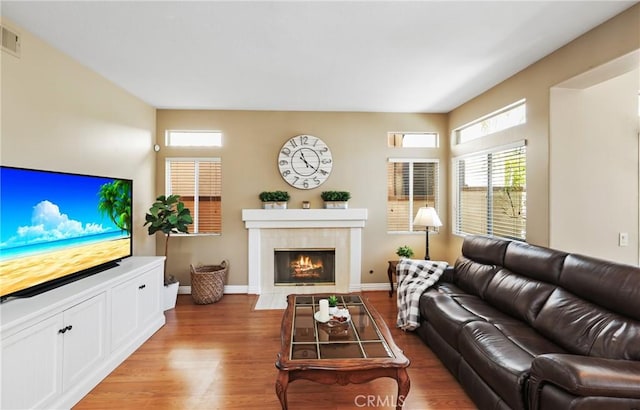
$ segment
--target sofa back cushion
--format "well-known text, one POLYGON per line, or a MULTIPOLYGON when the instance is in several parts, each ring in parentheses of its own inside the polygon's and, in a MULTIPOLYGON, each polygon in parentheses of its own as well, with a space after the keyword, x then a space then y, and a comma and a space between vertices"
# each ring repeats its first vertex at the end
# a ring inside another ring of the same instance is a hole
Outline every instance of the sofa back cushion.
POLYGON ((595 304, 633 319, 640 321, 640 268, 633 266, 615 263, 579 255, 571 254, 566 259, 559 283, 562 287, 574 294, 595 304))
POLYGON ((533 279, 526 276, 514 273, 507 269, 502 268, 496 273, 489 282, 486 288, 484 295, 485 299, 492 305, 505 313, 531 324, 534 322, 540 310, 555 288, 555 286, 551 284, 533 279))
POLYGON ((522 242, 515 241, 508 244, 504 258, 504 267, 512 271, 529 278, 557 285, 567 253, 552 249, 529 244, 522 242))
POLYGON ((457 260, 455 266, 455 273, 453 279, 454 284, 469 293, 484 298, 485 289, 497 270, 496 265, 488 265, 476 262, 464 256, 460 256, 457 260))
POLYGON ((509 242, 504 255, 504 268, 500 268, 488 284, 485 293, 485 297, 487 301, 502 311, 531 324, 535 319, 538 313, 553 290, 559 279, 566 253, 521 242, 509 242))
POLYGON ((561 288, 557 288, 552 293, 540 311, 535 320, 533 326, 542 334, 571 353, 615 359, 634 360, 640 360, 640 322, 610 311, 603 307, 583 299, 561 288))
POLYGON ((482 264, 503 266, 505 252, 510 241, 486 236, 465 236, 462 247, 462 255, 469 259, 482 264))

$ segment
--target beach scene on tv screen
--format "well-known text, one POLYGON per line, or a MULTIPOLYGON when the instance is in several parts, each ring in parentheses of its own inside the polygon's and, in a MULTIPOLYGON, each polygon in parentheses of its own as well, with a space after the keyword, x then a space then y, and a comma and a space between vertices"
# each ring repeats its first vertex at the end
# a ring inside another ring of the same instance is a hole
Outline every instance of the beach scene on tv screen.
POLYGON ((1 167, 0 174, 0 295, 4 295, 113 261, 130 255, 131 227, 131 181, 99 177, 1 167))

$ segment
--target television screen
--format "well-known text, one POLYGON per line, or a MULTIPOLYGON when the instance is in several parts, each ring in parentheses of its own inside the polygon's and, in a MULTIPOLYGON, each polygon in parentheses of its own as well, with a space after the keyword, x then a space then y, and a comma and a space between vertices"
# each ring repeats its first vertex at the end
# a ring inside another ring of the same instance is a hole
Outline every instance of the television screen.
POLYGON ((45 290, 85 274, 112 266, 115 262, 132 254, 132 180, 0 166, 0 297, 45 290))

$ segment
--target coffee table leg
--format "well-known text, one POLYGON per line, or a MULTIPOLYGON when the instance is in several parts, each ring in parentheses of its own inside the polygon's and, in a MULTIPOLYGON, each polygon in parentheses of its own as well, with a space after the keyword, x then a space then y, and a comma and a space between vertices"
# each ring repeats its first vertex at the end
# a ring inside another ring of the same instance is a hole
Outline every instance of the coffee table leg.
POLYGON ((408 395, 410 388, 410 380, 407 372, 405 368, 398 368, 397 371, 397 380, 398 388, 397 399, 397 403, 396 410, 401 410, 408 395))
POLYGON ((284 371, 279 371, 275 386, 276 392, 281 404, 282 410, 288 410, 287 399, 287 390, 289 379, 288 372, 284 371))

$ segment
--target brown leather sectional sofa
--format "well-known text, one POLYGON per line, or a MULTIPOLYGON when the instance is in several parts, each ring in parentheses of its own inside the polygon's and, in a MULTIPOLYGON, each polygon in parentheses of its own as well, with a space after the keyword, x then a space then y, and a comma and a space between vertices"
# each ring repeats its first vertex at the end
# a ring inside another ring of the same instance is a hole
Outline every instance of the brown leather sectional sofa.
POLYGON ((455 377, 480 409, 640 409, 640 268, 614 263, 523 243, 481 236, 465 237, 461 255, 453 268, 448 270, 437 285, 426 291, 420 298, 421 325, 416 331, 455 377))

